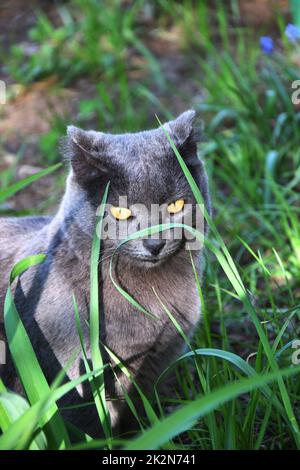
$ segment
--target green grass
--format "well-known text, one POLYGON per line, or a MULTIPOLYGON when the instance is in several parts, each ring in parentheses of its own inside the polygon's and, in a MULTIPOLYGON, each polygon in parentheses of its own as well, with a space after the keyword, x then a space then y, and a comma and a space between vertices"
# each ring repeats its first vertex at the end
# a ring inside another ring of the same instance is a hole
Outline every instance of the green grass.
MULTIPOLYGON (((93 347, 93 371, 86 367, 86 374, 77 381, 61 385, 62 375, 48 388, 8 292, 7 313, 19 336, 18 348, 8 336, 11 351, 20 367, 19 374, 26 391, 26 400, 9 392, 0 381, 0 448, 105 448, 274 449, 300 448, 299 422, 300 416, 298 403, 300 395, 299 367, 292 364, 292 342, 300 337, 299 319, 300 305, 300 233, 299 210, 300 167, 299 132, 300 111, 291 103, 291 83, 299 74, 291 59, 294 49, 283 40, 281 48, 277 32, 277 51, 272 57, 264 57, 259 48, 259 37, 250 27, 240 27, 237 3, 232 0, 230 9, 224 9, 224 2, 216 2, 214 13, 210 2, 169 2, 161 0, 156 5, 156 27, 163 29, 170 23, 180 28, 180 46, 195 68, 193 79, 206 98, 199 103, 192 102, 192 96, 185 96, 186 107, 195 106, 206 123, 204 137, 199 147, 199 155, 205 159, 210 179, 214 211, 213 221, 207 215, 211 233, 206 243, 206 272, 203 284, 195 277, 202 306, 203 320, 188 351, 164 372, 174 371, 176 378, 175 394, 171 397, 159 395, 156 390, 161 377, 157 379, 152 397, 146 397, 135 383, 145 408, 145 419, 137 416, 134 404, 127 395, 127 402, 141 429, 141 434, 132 440, 112 438, 104 397, 103 366, 98 344, 99 335, 97 274, 95 269, 100 247, 95 241, 91 261, 92 278, 90 324, 93 347), (82 380, 88 380, 93 388, 95 403, 107 438, 96 441, 77 430, 78 444, 70 445, 70 432, 54 402, 82 380), (31 389, 30 371, 23 370, 20 356, 28 355, 37 379, 35 389, 31 389), (58 420, 57 431, 53 433, 53 420, 58 420), (175 408, 169 416, 164 410, 171 407, 175 408)), ((95 9, 97 2, 76 0, 61 10, 61 25, 55 28, 42 13, 31 35, 42 46, 23 69, 19 69, 25 56, 15 51, 8 67, 15 79, 26 83, 55 73, 61 85, 88 74, 95 87, 95 95, 78 103, 78 119, 85 126, 92 120, 99 128, 116 132, 141 129, 149 122, 149 109, 159 115, 162 121, 171 115, 164 105, 176 94, 176 84, 166 84, 159 63, 151 53, 137 19, 146 2, 136 2, 133 10, 120 12, 119 1, 107 8, 101 18, 95 9), (147 72, 138 82, 131 79, 126 55, 131 48, 146 60, 147 72), (80 49, 76 45, 84 31, 84 41, 80 49), (85 20, 79 24, 73 21, 77 14, 85 20), (163 101, 154 93, 154 89, 164 96, 163 101), (105 35, 107 43, 100 42, 105 35)), ((63 123, 54 119, 50 137, 44 136, 42 141, 51 164, 54 160, 50 156, 63 123)), ((0 192, 0 202, 31 182, 13 184, 9 175, 0 176, 3 183, 0 192)), ((199 203, 201 197, 178 153, 177 157, 199 203)), ((124 364, 107 349, 109 355, 125 374, 130 375, 124 364)), ((14 272, 12 279, 31 264, 27 259, 14 272)), ((112 279, 116 287, 131 303, 136 302, 112 279)), ((279 30, 284 31, 284 19, 278 16, 279 30)), ((170 311, 164 311, 182 334, 170 311)), ((151 314, 135 303, 141 315, 151 314)), ((75 317, 80 331, 74 298, 75 317)))

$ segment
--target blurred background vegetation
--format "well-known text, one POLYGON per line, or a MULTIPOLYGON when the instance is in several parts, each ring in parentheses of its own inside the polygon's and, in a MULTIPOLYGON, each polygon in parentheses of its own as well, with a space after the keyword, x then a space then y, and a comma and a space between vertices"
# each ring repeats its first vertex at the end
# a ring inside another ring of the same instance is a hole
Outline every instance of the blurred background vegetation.
MULTIPOLYGON (((0 13, 1 56, 0 77, 7 85, 7 104, 0 107, 0 182, 2 190, 11 184, 59 161, 57 142, 68 124, 110 132, 134 131, 157 126, 156 114, 164 121, 191 107, 197 109, 204 128, 199 154, 206 162, 212 192, 215 222, 238 266, 269 340, 273 345, 281 366, 291 365, 292 340, 299 338, 300 252, 299 192, 300 188, 300 105, 292 102, 292 82, 300 78, 300 2, 283 0, 179 1, 157 0, 110 0, 31 1, 12 0, 1 2, 0 13)), ((233 292, 229 282, 216 261, 208 259, 205 289, 205 327, 200 330, 195 342, 199 346, 212 346, 233 351, 249 361, 258 372, 268 369, 256 329, 233 292)), ((265 414, 257 392, 250 402, 238 401, 223 410, 222 424, 212 430, 209 419, 203 426, 195 444, 201 448, 293 448, 292 431, 273 413, 265 414)), ((35 214, 53 211, 63 191, 65 174, 64 169, 40 180, 8 200, 0 202, 0 211, 4 214, 35 214)), ((231 379, 231 369, 212 368, 208 373, 210 388, 231 379)), ((289 380, 289 390, 292 404, 299 400, 300 382, 289 380)), ((180 393, 198 393, 187 374, 178 379, 184 382, 180 393)))

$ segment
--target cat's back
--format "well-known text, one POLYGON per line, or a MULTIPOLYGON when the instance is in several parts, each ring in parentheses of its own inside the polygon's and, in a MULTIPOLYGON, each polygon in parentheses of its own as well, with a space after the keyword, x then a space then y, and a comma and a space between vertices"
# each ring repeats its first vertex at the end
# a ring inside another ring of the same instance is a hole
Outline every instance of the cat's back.
POLYGON ((39 216, 35 217, 0 217, 0 244, 11 237, 15 237, 28 234, 29 235, 40 230, 51 221, 51 217, 45 216, 39 216))
POLYGON ((15 262, 21 259, 20 256, 28 242, 32 242, 39 232, 51 221, 51 217, 46 217, 42 216, 40 217, 23 217, 17 218, 11 217, 7 217, 0 218, 0 264, 1 268, 0 287, 1 289, 3 281, 7 279, 7 274, 12 268, 15 262))
MULTIPOLYGON (((0 219, 0 340, 6 341, 6 337, 4 331, 3 314, 3 310, 5 295, 8 287, 9 275, 15 263, 23 258, 27 246, 29 242, 34 242, 35 237, 37 237, 39 233, 50 221, 50 217, 4 217, 0 219)), ((8 387, 20 392, 21 388, 15 377, 10 356, 8 354, 6 368, 2 370, 0 365, 0 376, 5 377, 6 381, 8 387)))

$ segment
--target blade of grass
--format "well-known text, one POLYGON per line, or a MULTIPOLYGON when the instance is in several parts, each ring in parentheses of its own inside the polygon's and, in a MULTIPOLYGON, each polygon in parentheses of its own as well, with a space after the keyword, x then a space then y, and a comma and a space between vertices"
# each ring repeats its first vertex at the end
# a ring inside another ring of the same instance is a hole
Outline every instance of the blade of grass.
POLYGON ((201 418, 223 404, 243 394, 276 380, 280 377, 289 377, 300 373, 300 367, 297 366, 292 368, 288 368, 283 370, 270 373, 262 376, 260 375, 241 380, 236 383, 227 385, 222 388, 212 392, 208 395, 194 400, 183 406, 172 414, 152 427, 152 428, 145 432, 139 437, 131 442, 125 449, 128 450, 154 450, 159 448, 170 439, 189 429, 201 418))
MULTIPOLYGON (((45 261, 45 255, 41 255, 31 256, 21 261, 14 266, 10 276, 10 285, 6 295, 4 309, 4 321, 6 334, 9 348, 17 371, 25 390, 31 404, 35 403, 50 390, 49 386, 39 364, 29 338, 15 306, 11 289, 11 285, 19 275, 23 273, 29 268, 40 264, 45 261)), ((54 404, 48 413, 47 418, 47 423, 45 426, 45 430, 49 444, 58 449, 66 447, 70 442, 63 420, 59 414, 57 406, 54 404)))
POLYGON ((47 415, 55 403, 72 390, 95 374, 99 374, 100 370, 96 370, 81 376, 58 387, 59 382, 61 381, 61 377, 65 374, 62 370, 53 385, 53 388, 48 390, 45 395, 34 404, 14 423, 0 437, 0 450, 6 450, 18 448, 27 448, 20 446, 20 440, 27 441, 26 434, 32 435, 42 418, 47 415))
MULTIPOLYGON (((271 368, 275 372, 279 370, 277 363, 267 337, 248 296, 244 285, 240 277, 234 262, 219 233, 205 207, 204 208, 204 215, 211 230, 220 246, 220 250, 207 239, 206 244, 214 253, 230 281, 250 315, 258 333, 271 368)), ((298 448, 300 448, 300 431, 291 403, 289 395, 284 382, 280 375, 278 381, 279 388, 288 418, 291 422, 294 438, 298 448)), ((157 117, 158 121, 164 131, 169 142, 188 181, 198 204, 203 204, 203 198, 199 189, 192 175, 167 131, 157 117)))
POLYGON ((4 201, 29 185, 35 181, 55 171, 63 165, 59 163, 39 172, 36 173, 14 184, 9 187, 4 189, 0 189, 0 203, 4 201))
MULTIPOLYGON (((93 239, 92 246, 90 269, 90 337, 91 355, 93 367, 94 370, 102 370, 103 366, 103 361, 100 349, 100 323, 99 304, 100 300, 99 295, 99 261, 101 245, 101 236, 97 235, 102 233, 102 223, 109 187, 109 182, 105 189, 102 199, 99 213, 96 219, 96 226, 93 239)), ((109 412, 106 404, 104 375, 102 371, 94 379, 93 393, 101 424, 109 446, 112 434, 109 412)))

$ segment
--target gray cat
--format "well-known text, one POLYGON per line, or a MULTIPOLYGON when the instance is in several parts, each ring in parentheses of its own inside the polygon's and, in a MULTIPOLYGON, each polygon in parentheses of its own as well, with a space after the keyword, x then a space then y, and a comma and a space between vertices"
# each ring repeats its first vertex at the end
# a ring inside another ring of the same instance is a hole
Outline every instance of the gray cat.
MULTIPOLYGON (((57 214, 53 217, 0 218, 0 313, 2 311, 10 270, 15 263, 30 255, 46 252, 47 257, 44 263, 25 272, 18 281, 14 289, 15 301, 47 380, 52 381, 61 368, 80 347, 73 311, 72 292, 76 295, 87 349, 89 353, 89 333, 88 329, 91 243, 96 223, 96 212, 108 180, 110 184, 107 203, 116 210, 106 214, 120 227, 125 221, 130 234, 133 230, 135 212, 120 208, 119 196, 127 196, 127 209, 138 204, 148 208, 153 204, 159 204, 166 208, 171 220, 178 221, 188 206, 195 207, 195 199, 165 133, 161 128, 132 134, 116 135, 87 131, 71 126, 63 145, 65 156, 71 161, 71 170, 67 180, 66 191, 57 214)), ((101 340, 126 365, 137 382, 146 394, 151 395, 156 378, 184 350, 184 343, 160 302, 167 307, 190 338, 200 318, 200 305, 189 252, 185 248, 184 240, 159 235, 133 241, 123 245, 114 259, 113 274, 116 282, 147 310, 158 318, 153 319, 132 306, 114 287, 109 274, 110 255, 121 241, 107 238, 102 243, 101 261, 99 265, 100 319, 101 340)), ((202 162, 197 158, 196 135, 194 128, 195 111, 188 111, 164 125, 188 166, 201 191, 207 210, 211 211, 207 179, 202 162)), ((106 376, 106 385, 110 415, 115 432, 124 432, 134 429, 134 419, 122 396, 124 392, 109 370, 106 376)), ((100 433, 97 415, 93 406, 65 411, 66 418, 94 436, 100 433)), ((91 399, 89 383, 77 389, 62 400, 62 405, 76 404, 91 399)), ((8 357, 8 364, 0 367, 1 376, 9 388, 20 391, 13 366, 8 357)), ((115 372, 141 412, 135 388, 116 366, 115 372)), ((79 354, 67 375, 73 379, 84 372, 82 359, 79 354)), ((202 249, 191 252, 201 276, 202 249)), ((110 361, 103 351, 106 362, 110 361)))

